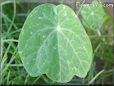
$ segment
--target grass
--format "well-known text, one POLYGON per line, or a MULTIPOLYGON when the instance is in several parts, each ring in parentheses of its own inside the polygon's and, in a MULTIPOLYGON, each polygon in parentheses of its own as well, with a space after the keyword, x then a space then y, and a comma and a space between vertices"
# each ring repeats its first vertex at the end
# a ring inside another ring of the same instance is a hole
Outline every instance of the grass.
MULTIPOLYGON (((17 3, 17 4, 6 1, 5 0, 2 4, 2 33, 1 37, 2 51, 1 65, 1 71, 0 71, 2 75, 0 78, 0 83, 3 84, 28 84, 49 83, 56 83, 52 81, 45 75, 40 76, 36 77, 32 77, 28 75, 24 68, 19 56, 18 51, 18 40, 19 34, 26 18, 32 9, 38 5, 40 4, 36 3, 17 3)), ((87 28, 87 32, 91 40, 94 51, 94 60, 92 64, 91 68, 86 78, 82 79, 78 77, 75 76, 68 84, 109 84, 114 84, 114 54, 113 56, 114 51, 113 48, 114 44, 113 39, 114 35, 113 26, 113 20, 111 19, 109 19, 99 32, 92 31, 88 29, 87 28)))

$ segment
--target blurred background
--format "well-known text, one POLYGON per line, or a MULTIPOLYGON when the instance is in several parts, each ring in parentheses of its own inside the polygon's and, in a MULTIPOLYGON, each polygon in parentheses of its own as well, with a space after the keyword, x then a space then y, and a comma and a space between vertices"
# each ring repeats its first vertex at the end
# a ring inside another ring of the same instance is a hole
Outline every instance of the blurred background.
MULTIPOLYGON (((18 39, 20 32, 25 20, 31 11, 37 6, 43 3, 49 2, 48 3, 58 4, 63 3, 70 6, 76 13, 79 13, 79 15, 78 15, 81 21, 82 21, 81 15, 79 11, 81 7, 81 4, 85 4, 90 3, 93 1, 91 0, 30 0, 32 1, 24 0, 3 0, 1 3, 1 9, 2 7, 0 14, 1 12, 2 24, 1 22, 2 27, 2 31, 0 36, 1 38, 1 56, 0 60, 1 64, 1 68, 0 72, 1 72, 0 80, 0 84, 59 84, 51 80, 45 75, 40 76, 36 77, 32 77, 28 75, 28 74, 25 70, 19 56, 18 51, 18 47, 17 49, 18 43, 18 39), (78 2, 78 5, 75 4, 78 2)), ((101 85, 110 84, 114 84, 114 39, 114 28, 113 26, 114 22, 113 9, 113 5, 109 5, 111 6, 107 6, 103 7, 104 10, 108 18, 103 24, 99 31, 95 31, 90 29, 84 25, 86 31, 89 36, 92 43, 94 54, 94 59, 90 70, 87 76, 84 78, 83 79, 75 76, 74 77, 70 82, 64 84, 76 84, 80 85, 89 84, 103 84, 101 85)), ((112 0, 104 0, 105 4, 113 4, 114 1, 112 0)))

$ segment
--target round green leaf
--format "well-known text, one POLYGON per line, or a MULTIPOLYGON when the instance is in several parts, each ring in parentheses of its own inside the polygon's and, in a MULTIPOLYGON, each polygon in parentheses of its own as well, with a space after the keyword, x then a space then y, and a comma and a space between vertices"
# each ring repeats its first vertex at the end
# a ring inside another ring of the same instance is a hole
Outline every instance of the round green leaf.
POLYGON ((104 10, 102 3, 99 2, 94 0, 92 3, 93 4, 84 4, 82 7, 81 11, 81 15, 83 19, 82 21, 84 25, 88 28, 92 29, 93 30, 97 30, 101 29, 101 28, 103 24, 108 18, 108 17, 104 10))
POLYGON ((76 75, 83 78, 84 77, 88 74, 87 73, 89 70, 92 60, 92 48, 91 43, 80 21, 77 16, 71 8, 65 5, 61 5, 63 4, 57 6, 52 4, 44 4, 40 5, 33 10, 27 18, 25 22, 19 37, 19 53, 23 64, 26 70, 30 75, 34 77, 39 76, 43 74, 45 74, 51 79, 54 81, 59 82, 66 82, 70 81, 73 77, 75 75, 76 75))

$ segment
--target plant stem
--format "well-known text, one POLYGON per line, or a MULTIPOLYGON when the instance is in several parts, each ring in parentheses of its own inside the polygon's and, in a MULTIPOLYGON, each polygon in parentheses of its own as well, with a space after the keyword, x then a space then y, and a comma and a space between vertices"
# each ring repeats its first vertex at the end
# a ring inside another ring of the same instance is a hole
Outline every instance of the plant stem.
POLYGON ((88 82, 89 85, 93 83, 98 76, 104 72, 104 69, 102 70, 98 73, 95 75, 96 76, 91 79, 93 80, 90 80, 89 84, 88 82))

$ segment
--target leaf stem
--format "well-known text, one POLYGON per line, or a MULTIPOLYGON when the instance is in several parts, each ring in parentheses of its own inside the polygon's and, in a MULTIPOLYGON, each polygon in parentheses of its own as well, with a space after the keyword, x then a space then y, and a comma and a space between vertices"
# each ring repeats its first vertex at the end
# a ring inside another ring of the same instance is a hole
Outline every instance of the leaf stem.
POLYGON ((95 75, 96 76, 91 79, 93 80, 90 80, 89 84, 88 82, 89 85, 93 83, 97 77, 103 73, 104 71, 104 69, 102 70, 98 73, 95 75))
POLYGON ((85 0, 83 0, 83 1, 77 13, 77 17, 78 16, 82 8, 84 3, 85 3, 85 0))

